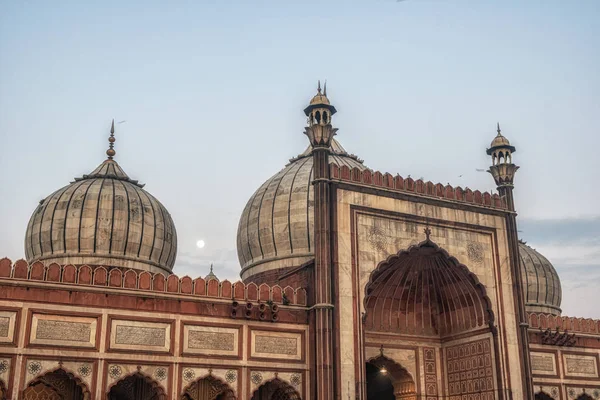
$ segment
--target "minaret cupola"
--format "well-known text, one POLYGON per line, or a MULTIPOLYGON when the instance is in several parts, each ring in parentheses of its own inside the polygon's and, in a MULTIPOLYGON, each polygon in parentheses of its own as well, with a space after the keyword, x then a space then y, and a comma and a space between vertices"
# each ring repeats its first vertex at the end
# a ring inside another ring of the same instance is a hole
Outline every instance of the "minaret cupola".
POLYGON ((492 164, 488 171, 493 177, 498 187, 507 186, 513 187, 514 175, 519 168, 520 167, 512 163, 512 153, 516 152, 516 148, 510 144, 509 140, 501 134, 499 123, 497 125, 497 136, 494 138, 486 152, 492 157, 492 164))

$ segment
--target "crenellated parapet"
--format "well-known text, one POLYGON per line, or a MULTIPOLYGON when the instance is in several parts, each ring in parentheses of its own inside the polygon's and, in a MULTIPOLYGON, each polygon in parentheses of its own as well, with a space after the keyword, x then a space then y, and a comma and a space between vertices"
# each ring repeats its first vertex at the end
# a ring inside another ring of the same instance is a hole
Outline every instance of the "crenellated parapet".
POLYGON ((304 288, 281 287, 277 285, 272 286, 265 284, 257 285, 253 283, 245 284, 240 281, 233 283, 227 280, 207 279, 200 278, 193 279, 188 276, 180 277, 173 274, 166 276, 161 273, 151 273, 146 271, 130 270, 123 270, 119 268, 92 267, 85 265, 80 266, 52 264, 46 265, 41 262, 36 262, 29 264, 24 260, 19 260, 14 263, 8 258, 2 258, 0 262, 0 280, 7 280, 37 282, 42 282, 50 284, 71 285, 86 287, 101 287, 110 289, 151 292, 211 299, 219 298, 229 300, 256 302, 272 302, 278 304, 297 306, 307 306, 307 294, 304 288))
POLYGON ((539 313, 529 313, 529 324, 530 328, 543 330, 550 329, 552 330, 557 329, 574 333, 594 334, 596 335, 600 334, 600 320, 596 320, 588 318, 583 318, 563 316, 557 316, 549 314, 539 313))
POLYGON ((399 175, 394 176, 388 173, 382 173, 378 171, 362 170, 355 168, 351 169, 346 166, 339 166, 335 164, 330 164, 330 179, 371 186, 388 190, 399 192, 407 192, 424 196, 466 203, 503 210, 507 209, 506 204, 498 194, 492 194, 488 192, 473 191, 468 188, 454 187, 450 185, 435 184, 430 181, 426 182, 420 179, 416 181, 409 177, 405 179, 399 175))

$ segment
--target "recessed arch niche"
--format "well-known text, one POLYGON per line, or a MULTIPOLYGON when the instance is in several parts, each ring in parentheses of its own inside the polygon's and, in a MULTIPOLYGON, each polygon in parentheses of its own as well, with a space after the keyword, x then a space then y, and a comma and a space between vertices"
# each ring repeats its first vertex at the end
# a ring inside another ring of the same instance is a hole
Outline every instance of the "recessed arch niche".
POLYGON ((141 373, 137 372, 121 379, 111 387, 107 395, 107 400, 166 400, 167 398, 166 394, 161 385, 151 378, 141 373))
POLYGON ((61 368, 58 368, 34 379, 28 385, 28 387, 23 390, 22 397, 25 400, 36 400, 40 399, 57 400, 90 400, 90 392, 86 385, 77 377, 61 368))
POLYGON ((494 318, 490 301, 486 294, 485 288, 468 268, 428 238, 419 244, 391 256, 380 264, 371 274, 365 289, 364 307, 365 311, 363 322, 366 331, 391 333, 442 338, 447 338, 458 333, 492 327, 494 318))
POLYGON ((230 386, 228 384, 213 376, 210 375, 196 380, 186 387, 180 400, 236 400, 234 393, 230 386))
POLYGON ((292 386, 278 378, 274 379, 264 383, 257 389, 254 392, 251 400, 301 400, 301 396, 292 386))
POLYGON ((373 358, 368 361, 366 366, 367 396, 367 400, 412 400, 416 398, 416 387, 414 379, 410 373, 402 366, 393 360, 383 355, 373 358))

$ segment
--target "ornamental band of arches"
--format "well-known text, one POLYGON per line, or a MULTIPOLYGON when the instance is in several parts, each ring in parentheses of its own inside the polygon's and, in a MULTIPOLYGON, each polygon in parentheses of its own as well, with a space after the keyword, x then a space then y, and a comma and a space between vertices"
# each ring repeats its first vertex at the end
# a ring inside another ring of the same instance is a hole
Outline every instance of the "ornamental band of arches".
MULTIPOLYGON (((61 367, 42 373, 32 378, 22 391, 19 398, 25 400, 89 400, 93 398, 87 385, 74 373, 68 371, 61 367)), ((137 371, 122 377, 108 387, 105 400, 165 400, 169 399, 164 387, 152 377, 137 371)), ((237 400, 235 388, 219 378, 211 375, 207 375, 194 380, 183 388, 180 400, 237 400)), ((289 383, 277 377, 261 383, 252 394, 251 400, 301 400, 300 393, 289 383)), ((0 400, 9 400, 4 386, 4 382, 0 380, 0 400)), ((32 369, 40 368, 35 363, 32 369)))

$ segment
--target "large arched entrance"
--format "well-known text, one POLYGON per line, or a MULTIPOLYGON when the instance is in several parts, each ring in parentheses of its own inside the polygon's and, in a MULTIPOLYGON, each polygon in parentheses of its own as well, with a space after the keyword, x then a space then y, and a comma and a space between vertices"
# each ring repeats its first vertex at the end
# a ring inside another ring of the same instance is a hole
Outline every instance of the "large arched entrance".
POLYGON ((23 400, 87 400, 91 397, 89 391, 85 385, 71 374, 62 369, 57 369, 37 378, 31 382, 23 392, 23 400))
POLYGON ((367 400, 411 400, 416 399, 416 388, 414 380, 408 371, 400 365, 387 357, 382 355, 367 362, 366 369, 367 393, 367 400))
MULTIPOLYGON (((453 396, 483 393, 494 395, 496 390, 492 367, 494 338, 491 333, 494 319, 490 300, 486 294, 485 288, 474 274, 431 240, 426 229, 426 240, 381 262, 371 274, 365 289, 363 326, 366 346, 371 345, 367 352, 373 353, 373 344, 384 346, 383 336, 387 344, 406 344, 408 340, 415 349, 387 357, 417 360, 425 363, 425 387, 420 387, 413 382, 400 390, 394 377, 388 377, 394 388, 394 399, 412 399, 425 395, 433 397, 443 394, 441 371, 447 373, 448 395, 453 396), (470 371, 461 369, 463 365, 469 365, 470 371), (442 368, 437 367, 444 361, 442 368)), ((379 382, 378 387, 386 387, 384 377, 376 374, 376 368, 366 366, 367 390, 375 390, 373 382, 379 382)), ((413 361, 411 372, 418 373, 418 361, 413 361)), ((390 370, 375 363, 380 370, 390 370)))
POLYGON ((229 385, 216 378, 211 376, 208 376, 195 381, 184 390, 181 400, 235 400, 235 396, 233 391, 229 386, 229 385))
POLYGON ((166 400, 167 397, 162 387, 156 382, 150 378, 140 373, 136 373, 122 379, 111 388, 107 396, 107 400, 166 400))
POLYGON ((297 391, 291 386, 285 382, 279 379, 275 379, 265 383, 258 388, 254 393, 251 400, 301 400, 301 398, 297 391))

